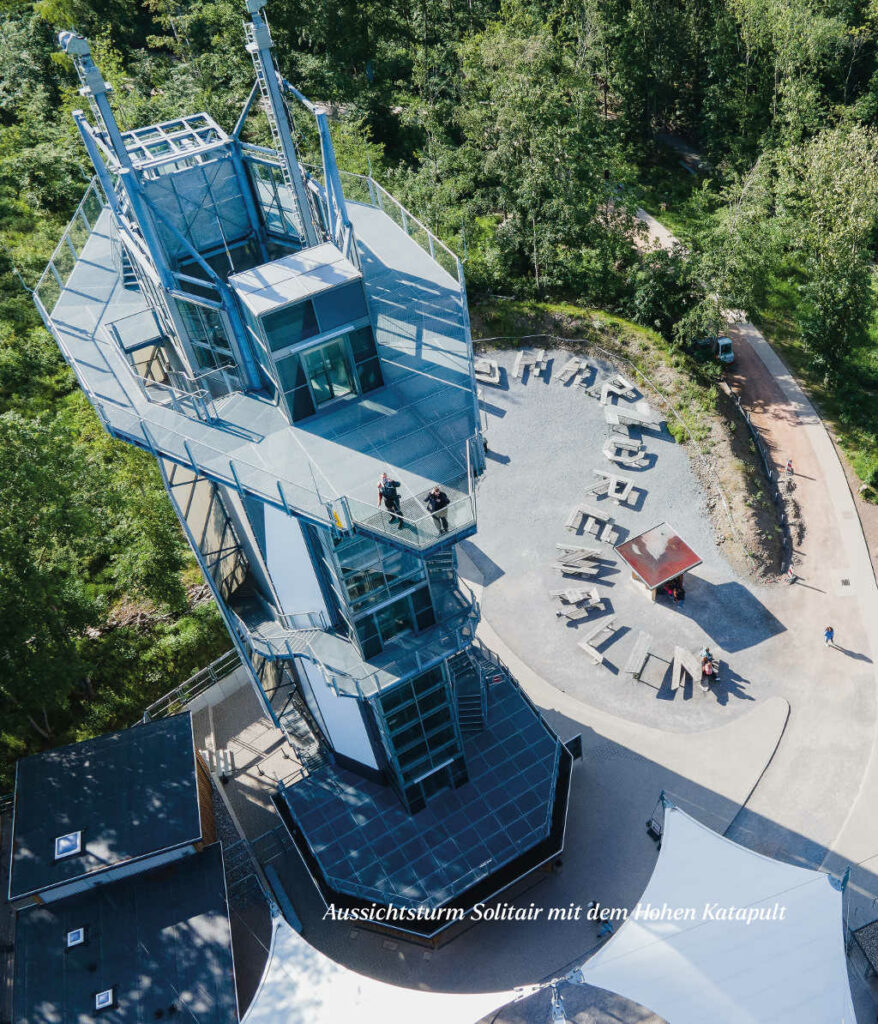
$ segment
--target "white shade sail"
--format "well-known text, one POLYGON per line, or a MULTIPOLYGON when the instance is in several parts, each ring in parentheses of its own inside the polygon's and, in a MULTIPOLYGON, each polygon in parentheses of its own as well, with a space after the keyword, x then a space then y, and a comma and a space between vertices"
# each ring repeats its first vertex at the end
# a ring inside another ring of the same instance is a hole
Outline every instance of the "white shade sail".
POLYGON ((344 1021, 381 1024, 472 1024, 511 1001, 532 993, 540 986, 489 993, 450 994, 404 988, 362 975, 340 965, 314 948, 282 919, 277 919, 274 924, 270 958, 258 990, 241 1024, 337 1024, 344 1021))
POLYGON ((855 1024, 844 953, 842 918, 842 894, 825 873, 789 865, 757 854, 711 831, 675 807, 666 809, 661 852, 652 877, 638 905, 609 941, 581 969, 583 981, 634 1000, 675 1024, 855 1024))

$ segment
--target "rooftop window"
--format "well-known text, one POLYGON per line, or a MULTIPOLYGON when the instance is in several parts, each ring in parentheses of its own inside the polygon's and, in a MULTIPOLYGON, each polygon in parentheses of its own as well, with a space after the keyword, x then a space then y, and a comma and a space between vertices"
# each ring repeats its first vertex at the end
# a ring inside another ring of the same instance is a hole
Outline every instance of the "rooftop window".
POLYGON ((66 947, 69 949, 85 943, 85 931, 84 927, 78 927, 67 932, 66 941, 66 947))
POLYGON ((55 838, 54 843, 54 852, 55 860, 59 860, 80 853, 82 848, 81 841, 82 834, 81 831, 76 831, 55 838))
POLYGON ((99 1011, 113 1008, 115 1001, 113 987, 96 993, 94 999, 94 1007, 95 1011, 99 1011))

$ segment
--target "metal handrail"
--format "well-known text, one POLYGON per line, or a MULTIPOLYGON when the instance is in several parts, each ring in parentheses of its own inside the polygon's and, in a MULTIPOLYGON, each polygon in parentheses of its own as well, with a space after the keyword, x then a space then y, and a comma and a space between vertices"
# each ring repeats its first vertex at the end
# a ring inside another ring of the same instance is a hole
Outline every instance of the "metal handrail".
POLYGON ((214 685, 230 675, 243 664, 237 649, 232 649, 215 660, 175 688, 153 702, 145 710, 142 717, 143 723, 177 713, 188 703, 214 685))
MULTIPOLYGON (((441 247, 458 268, 458 280, 463 284, 462 262, 454 251, 437 236, 416 216, 405 207, 377 181, 369 175, 341 170, 339 172, 342 179, 354 179, 366 183, 371 195, 375 193, 377 201, 372 204, 383 210, 383 199, 387 200, 398 210, 405 225, 412 222, 425 233, 430 244, 429 251, 431 256, 435 261, 435 246, 441 247)), ((412 236, 406 227, 406 233, 412 236)))
POLYGON ((312 628, 324 630, 329 629, 329 624, 323 611, 312 611, 292 613, 282 613, 278 616, 278 620, 286 629, 308 629, 312 628))
POLYGON ((103 194, 96 176, 93 176, 85 192, 49 260, 34 289, 34 293, 39 293, 40 288, 44 285, 49 274, 53 275, 60 289, 65 286, 66 280, 62 282, 56 264, 60 253, 67 247, 73 252, 74 261, 80 257, 71 238, 73 226, 77 223, 82 223, 90 233, 92 227, 84 211, 90 196, 94 195, 100 203, 102 208, 107 205, 107 201, 103 194))

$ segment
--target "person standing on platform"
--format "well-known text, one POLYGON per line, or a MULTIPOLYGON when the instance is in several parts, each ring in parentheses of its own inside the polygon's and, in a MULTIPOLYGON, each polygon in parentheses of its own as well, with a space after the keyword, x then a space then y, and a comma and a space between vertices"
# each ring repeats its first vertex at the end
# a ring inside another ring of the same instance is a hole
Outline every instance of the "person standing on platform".
POLYGON ((432 515, 440 535, 447 533, 449 529, 448 520, 448 508, 450 501, 446 493, 436 485, 428 494, 425 504, 428 510, 432 515))
POLYGON ((378 507, 383 503, 390 515, 390 524, 396 522, 399 529, 403 529, 404 523, 401 513, 399 494, 400 481, 389 480, 387 473, 383 472, 379 480, 378 487, 378 507))

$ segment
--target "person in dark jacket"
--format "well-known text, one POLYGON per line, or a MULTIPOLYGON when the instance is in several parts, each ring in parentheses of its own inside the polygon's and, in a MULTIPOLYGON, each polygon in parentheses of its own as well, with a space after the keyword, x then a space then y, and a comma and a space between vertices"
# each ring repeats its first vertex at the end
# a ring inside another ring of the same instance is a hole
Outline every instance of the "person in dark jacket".
POLYGON ((425 501, 425 505, 432 515, 440 535, 447 533, 449 529, 448 520, 448 508, 450 501, 446 493, 440 489, 437 484, 429 493, 425 501))
POLYGON ((378 483, 378 507, 383 503, 390 515, 390 523, 396 522, 399 530, 403 528, 404 522, 401 514, 399 494, 398 490, 401 485, 399 481, 390 480, 385 472, 381 476, 378 483))

